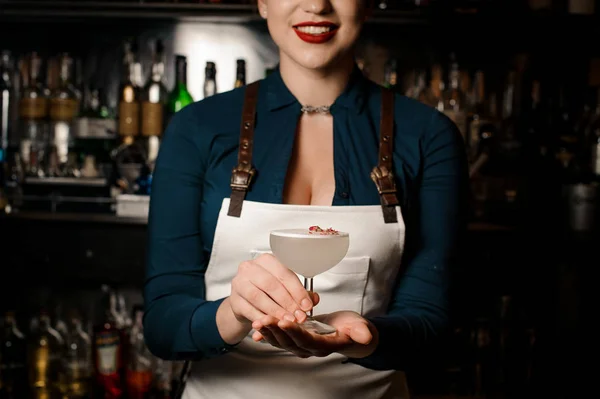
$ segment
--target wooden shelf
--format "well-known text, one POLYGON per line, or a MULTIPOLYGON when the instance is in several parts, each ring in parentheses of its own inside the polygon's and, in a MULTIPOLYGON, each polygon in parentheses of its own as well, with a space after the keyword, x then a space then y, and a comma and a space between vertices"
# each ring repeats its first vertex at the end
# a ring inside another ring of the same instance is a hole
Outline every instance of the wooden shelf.
MULTIPOLYGON (((109 1, 78 1, 74 0, 60 1, 20 0, 0 0, 0 18, 7 19, 49 19, 53 18, 82 19, 159 19, 193 21, 222 22, 249 22, 262 20, 254 4, 222 4, 148 3, 109 1)), ((428 23, 425 14, 417 11, 389 10, 376 10, 371 22, 375 23, 400 24, 417 24, 428 23)))
POLYGON ((143 218, 123 217, 112 214, 92 213, 78 213, 56 212, 56 213, 40 211, 20 211, 13 213, 0 215, 0 220, 3 218, 11 220, 16 220, 40 222, 57 222, 80 223, 105 224, 140 225, 147 225, 147 219, 143 218))
MULTIPOLYGON (((547 43, 566 49, 574 48, 564 43, 579 40, 583 37, 594 37, 600 34, 600 17, 544 13, 533 13, 506 5, 487 9, 475 10, 457 10, 442 6, 417 9, 375 10, 367 25, 374 28, 422 28, 434 36, 442 38, 449 34, 454 35, 456 40, 468 41, 473 48, 506 44, 518 45, 524 42, 547 43)), ((67 23, 129 24, 133 22, 137 24, 180 21, 185 22, 239 23, 262 23, 254 4, 168 3, 155 2, 148 3, 100 0, 83 1, 79 0, 0 0, 0 21, 5 24, 40 23, 52 24, 67 23)), ((385 34, 394 36, 395 32, 387 30, 385 34)), ((596 51, 588 45, 588 51, 596 51)))
MULTIPOLYGON (((5 219, 28 221, 51 222, 56 222, 104 224, 143 225, 147 224, 147 218, 134 218, 117 216, 113 214, 91 213, 43 212, 45 211, 21 211, 8 214, 0 213, 0 220, 5 219)), ((487 223, 478 222, 469 224, 469 231, 474 232, 509 232, 514 230, 513 227, 487 223)))

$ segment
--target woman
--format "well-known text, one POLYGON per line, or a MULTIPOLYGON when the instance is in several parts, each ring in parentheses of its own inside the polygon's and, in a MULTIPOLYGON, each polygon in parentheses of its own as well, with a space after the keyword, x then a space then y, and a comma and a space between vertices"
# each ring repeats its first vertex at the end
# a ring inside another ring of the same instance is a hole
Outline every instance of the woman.
POLYGON ((149 257, 145 290, 145 335, 150 350, 160 358, 194 360, 183 397, 189 399, 212 398, 406 398, 404 371, 448 325, 448 274, 463 224, 467 176, 463 142, 455 126, 437 110, 382 89, 362 76, 355 64, 353 51, 371 4, 368 0, 258 0, 259 10, 280 50, 280 68, 262 81, 191 104, 175 116, 166 133, 156 165, 151 199, 149 257), (349 255, 335 268, 314 278, 317 294, 307 292, 296 276, 269 253, 269 232, 274 229, 317 225, 351 232, 349 255), (323 336, 307 332, 301 326, 312 307, 317 318, 335 327, 338 332, 323 336))

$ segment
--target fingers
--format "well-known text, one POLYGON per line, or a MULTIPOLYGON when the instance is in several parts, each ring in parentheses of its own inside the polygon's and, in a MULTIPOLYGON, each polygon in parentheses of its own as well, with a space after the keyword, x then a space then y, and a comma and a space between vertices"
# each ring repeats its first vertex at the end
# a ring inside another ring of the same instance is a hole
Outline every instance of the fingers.
POLYGON ((266 315, 257 309, 242 297, 238 295, 232 295, 229 299, 230 305, 235 315, 239 322, 246 323, 249 321, 259 320, 266 315))
POLYGON ((272 255, 265 254, 256 259, 256 263, 260 264, 263 268, 267 270, 281 282, 292 297, 296 304, 300 305, 300 308, 305 311, 309 311, 313 306, 310 296, 294 272, 284 266, 272 255))
POLYGON ((303 323, 306 319, 306 312, 313 308, 320 301, 319 294, 312 292, 307 292, 295 274, 280 263, 273 255, 265 254, 253 261, 242 262, 239 267, 238 272, 232 281, 231 302, 233 312, 241 322, 251 322, 257 320, 263 316, 268 315, 281 320, 303 323))
POLYGON ((277 320, 269 317, 270 316, 265 316, 262 320, 264 324, 258 321, 253 323, 253 328, 257 329, 253 335, 253 339, 256 341, 260 341, 262 339, 274 346, 285 350, 292 353, 301 358, 307 358, 313 355, 310 352, 298 347, 288 335, 278 327, 277 320))
POLYGON ((373 338, 373 336, 367 325, 362 323, 356 323, 350 330, 350 338, 355 342, 359 344, 366 345, 370 343, 373 338))
POLYGON ((267 294, 270 303, 263 301, 264 305, 270 308, 266 309, 261 308, 265 314, 271 315, 280 319, 284 319, 285 314, 281 312, 287 312, 288 320, 295 321, 294 314, 296 311, 301 310, 298 303, 296 303, 294 299, 288 291, 286 287, 278 278, 262 267, 259 264, 252 273, 250 281, 257 289, 267 294))
POLYGON ((318 304, 320 301, 320 296, 315 292, 309 292, 310 297, 311 295, 312 304, 313 302, 313 307, 318 305, 318 304))
POLYGON ((252 339, 257 342, 263 341, 264 340, 264 336, 258 331, 254 331, 253 336, 252 334, 252 339))
POLYGON ((253 262, 243 262, 239 267, 238 272, 232 281, 231 288, 231 296, 232 309, 236 317, 244 318, 250 321, 254 321, 266 314, 270 315, 279 319, 295 320, 294 311, 300 309, 294 301, 281 282, 264 269, 259 265, 253 262), (241 305, 247 303, 255 310, 249 310, 247 306, 241 305), (280 306, 283 302, 290 310, 280 306))
POLYGON ((255 308, 264 314, 272 316, 284 320, 295 321, 296 319, 293 313, 291 313, 279 305, 275 298, 271 298, 271 292, 267 289, 256 286, 252 281, 238 288, 239 295, 243 298, 255 308))
POLYGON ((286 334, 288 338, 294 345, 303 350, 309 352, 312 356, 319 357, 324 357, 329 355, 342 345, 342 341, 336 337, 325 337, 312 334, 297 324, 284 321, 279 321, 278 326, 282 332, 286 334))

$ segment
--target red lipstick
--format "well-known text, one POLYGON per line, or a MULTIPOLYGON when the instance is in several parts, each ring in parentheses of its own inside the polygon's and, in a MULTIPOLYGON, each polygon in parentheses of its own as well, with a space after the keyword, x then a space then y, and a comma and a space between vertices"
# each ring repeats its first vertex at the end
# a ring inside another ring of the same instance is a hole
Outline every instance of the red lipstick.
POLYGON ((320 22, 312 22, 304 22, 294 25, 294 30, 300 39, 306 42, 314 44, 321 44, 327 42, 333 38, 337 32, 338 26, 331 22, 326 21, 320 22), (307 26, 324 27, 328 27, 331 29, 327 32, 315 34, 300 31, 298 28, 307 26))

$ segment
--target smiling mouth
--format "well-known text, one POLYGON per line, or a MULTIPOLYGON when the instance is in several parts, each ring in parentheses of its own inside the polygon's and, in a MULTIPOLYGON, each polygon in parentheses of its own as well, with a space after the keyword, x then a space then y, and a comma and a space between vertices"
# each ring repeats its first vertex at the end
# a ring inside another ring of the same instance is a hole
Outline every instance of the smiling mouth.
POLYGON ((338 27, 334 25, 322 26, 318 26, 311 25, 307 26, 294 26, 294 29, 305 34, 313 35, 316 36, 326 34, 338 29, 338 27))
POLYGON ((295 26, 294 29, 303 33, 305 33, 309 35, 314 35, 316 36, 331 32, 338 28, 336 27, 338 26, 329 25, 331 26, 295 26))

